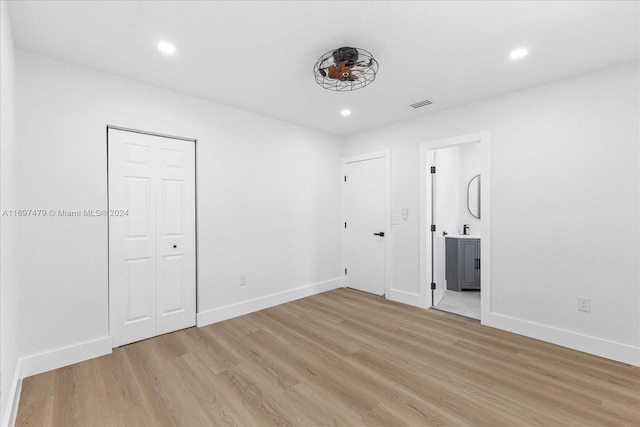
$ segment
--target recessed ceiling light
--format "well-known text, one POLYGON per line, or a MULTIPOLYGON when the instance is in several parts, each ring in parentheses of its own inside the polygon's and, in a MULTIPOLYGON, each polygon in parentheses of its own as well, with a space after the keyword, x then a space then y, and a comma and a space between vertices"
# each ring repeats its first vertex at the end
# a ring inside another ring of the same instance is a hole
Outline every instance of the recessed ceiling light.
POLYGON ((346 117, 347 116, 351 115, 351 110, 347 109, 344 109, 340 111, 340 113, 341 115, 346 117))
POLYGON ((526 48, 519 48, 510 52, 509 57, 513 60, 517 60, 523 58, 527 56, 528 52, 526 48))
POLYGON ((162 52, 169 55, 175 53, 176 49, 175 45, 172 45, 174 44, 167 42, 163 41, 158 43, 157 48, 162 52))

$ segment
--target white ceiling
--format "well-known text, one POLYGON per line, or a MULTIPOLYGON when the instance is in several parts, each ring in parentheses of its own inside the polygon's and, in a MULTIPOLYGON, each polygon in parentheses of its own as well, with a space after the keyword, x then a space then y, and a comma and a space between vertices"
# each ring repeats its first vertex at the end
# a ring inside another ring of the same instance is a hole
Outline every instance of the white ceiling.
POLYGON ((636 1, 514 1, 510 2, 468 1, 407 2, 395 1, 311 1, 283 2, 261 1, 11 1, 8 6, 16 48, 107 72, 330 133, 343 135, 414 117, 640 57, 640 3, 636 1), (358 91, 336 93, 316 85, 311 68, 322 53, 341 46, 361 47, 371 52, 381 65, 374 83, 358 91), (169 40, 177 46, 177 53, 170 58, 159 53, 155 47, 159 40, 169 40), (512 49, 525 46, 530 55, 517 63, 507 57, 512 49), (435 104, 415 110, 409 104, 428 98, 435 104), (347 106, 354 112, 349 118, 341 117, 339 111, 347 106))

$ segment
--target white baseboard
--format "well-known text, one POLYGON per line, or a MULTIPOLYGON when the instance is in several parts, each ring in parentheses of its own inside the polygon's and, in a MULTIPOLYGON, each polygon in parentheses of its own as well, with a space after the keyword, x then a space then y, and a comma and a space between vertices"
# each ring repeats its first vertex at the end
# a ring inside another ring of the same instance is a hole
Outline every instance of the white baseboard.
POLYGON ((385 297, 390 300, 418 307, 422 307, 420 299, 420 295, 394 289, 390 289, 386 294, 385 297))
POLYGON ((10 427, 14 426, 17 414, 22 383, 22 379, 34 375, 104 355, 112 352, 112 341, 111 336, 107 336, 101 338, 21 358, 17 362, 11 389, 9 392, 8 407, 2 421, 2 427, 10 427))
POLYGON ((494 313, 489 313, 486 319, 484 317, 482 324, 488 326, 504 330, 548 342, 632 365, 640 366, 640 348, 573 332, 494 313))
POLYGON ((25 378, 34 375, 87 360, 107 354, 112 353, 112 340, 111 336, 106 336, 100 338, 57 349, 22 358, 21 378, 25 378))
POLYGON ((342 287, 343 283, 342 278, 336 278, 330 280, 303 286, 289 290, 220 307, 204 311, 197 314, 196 319, 196 323, 198 327, 204 326, 250 313, 306 297, 327 291, 342 287))
POLYGON ((2 420, 2 427, 13 427, 15 424, 18 409, 22 383, 21 369, 22 363, 20 359, 17 362, 9 394, 6 411, 2 420))

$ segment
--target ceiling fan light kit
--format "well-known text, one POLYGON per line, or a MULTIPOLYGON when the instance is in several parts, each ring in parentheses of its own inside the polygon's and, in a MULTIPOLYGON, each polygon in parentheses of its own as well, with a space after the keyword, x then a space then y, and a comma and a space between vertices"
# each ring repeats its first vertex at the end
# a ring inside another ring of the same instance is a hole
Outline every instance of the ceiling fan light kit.
POLYGON ((335 91, 351 91, 363 88, 375 80, 378 69, 378 63, 373 57, 371 53, 361 48, 345 47, 341 47, 327 52, 320 57, 314 66, 314 74, 316 82, 325 89, 335 91))

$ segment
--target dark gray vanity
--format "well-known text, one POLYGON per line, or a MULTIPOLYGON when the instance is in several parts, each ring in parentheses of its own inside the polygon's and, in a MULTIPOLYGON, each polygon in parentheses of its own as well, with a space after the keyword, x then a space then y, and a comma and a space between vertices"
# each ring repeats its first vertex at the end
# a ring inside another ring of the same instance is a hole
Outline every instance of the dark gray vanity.
POLYGON ((448 290, 458 291, 467 290, 480 290, 480 247, 480 237, 460 235, 462 236, 446 237, 446 250, 446 267, 445 272, 448 290))

